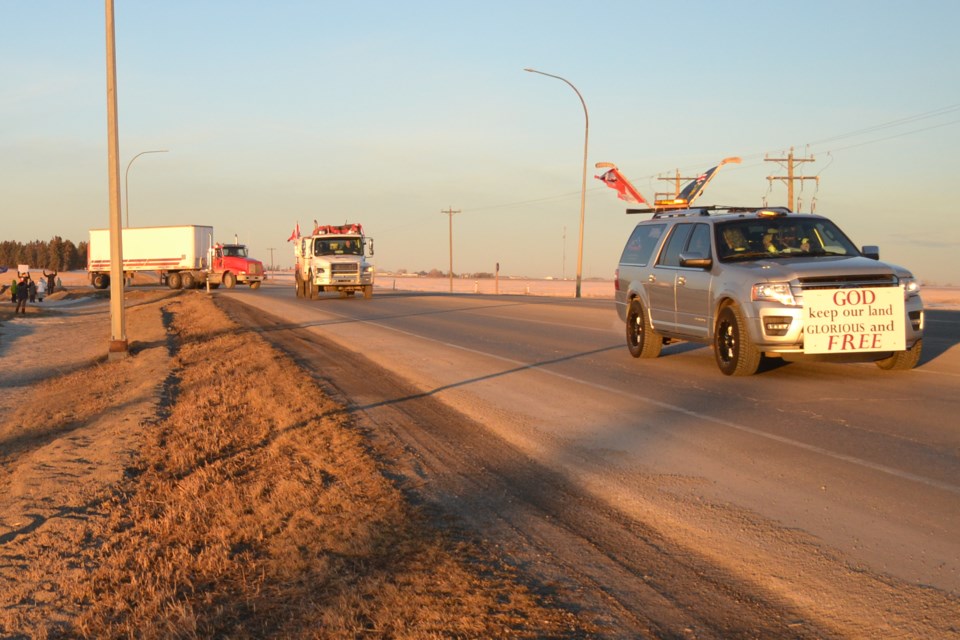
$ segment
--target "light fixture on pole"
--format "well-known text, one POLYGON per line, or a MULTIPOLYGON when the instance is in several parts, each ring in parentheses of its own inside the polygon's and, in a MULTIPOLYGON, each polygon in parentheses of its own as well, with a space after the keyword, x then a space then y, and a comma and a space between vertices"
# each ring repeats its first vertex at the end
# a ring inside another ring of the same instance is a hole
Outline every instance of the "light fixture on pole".
POLYGON ((587 107, 583 98, 579 91, 571 82, 562 77, 540 71, 530 68, 525 68, 524 71, 538 74, 561 80, 570 86, 574 91, 580 100, 583 107, 585 119, 585 126, 582 181, 581 189, 579 234, 578 249, 576 284, 576 298, 581 298, 582 267, 583 249, 584 222, 585 214, 585 200, 587 173, 587 162, 589 127, 589 119, 587 107))
POLYGON ((125 175, 124 186, 125 200, 124 209, 126 216, 126 227, 129 227, 129 204, 128 181, 129 170, 134 161, 139 157, 145 154, 154 153, 165 153, 169 150, 164 149, 162 150, 150 150, 139 153, 130 160, 126 168, 125 175))

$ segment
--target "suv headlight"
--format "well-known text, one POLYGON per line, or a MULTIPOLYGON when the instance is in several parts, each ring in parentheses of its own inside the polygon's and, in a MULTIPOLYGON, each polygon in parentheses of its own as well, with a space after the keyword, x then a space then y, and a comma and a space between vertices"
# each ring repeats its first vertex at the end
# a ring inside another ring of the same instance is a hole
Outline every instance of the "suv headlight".
POLYGON ((904 288, 905 299, 914 296, 919 295, 920 291, 920 285, 914 277, 908 277, 904 278, 900 278, 900 282, 904 288))
POLYGON ((751 290, 751 301, 775 301, 787 306, 796 306, 796 302, 792 294, 791 288, 789 283, 763 283, 755 284, 751 290))

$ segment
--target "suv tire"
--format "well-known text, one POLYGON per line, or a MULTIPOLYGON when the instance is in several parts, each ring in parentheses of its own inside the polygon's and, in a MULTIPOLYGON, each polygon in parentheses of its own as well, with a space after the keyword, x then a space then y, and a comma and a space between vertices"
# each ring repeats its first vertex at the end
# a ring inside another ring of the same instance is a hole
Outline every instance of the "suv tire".
POLYGON ((908 370, 914 368, 918 363, 920 359, 922 350, 922 339, 917 341, 911 349, 903 351, 894 352, 890 357, 875 361, 875 363, 880 369, 887 370, 908 370))
POLYGON ((650 359, 659 357, 664 339, 649 327, 645 311, 638 299, 632 299, 627 312, 626 323, 626 339, 629 352, 633 357, 650 359))
POLYGON ((733 376, 746 376, 753 375, 758 369, 763 355, 750 340, 746 328, 741 312, 736 305, 730 305, 721 309, 718 317, 714 339, 714 353, 719 368, 723 374, 733 376))

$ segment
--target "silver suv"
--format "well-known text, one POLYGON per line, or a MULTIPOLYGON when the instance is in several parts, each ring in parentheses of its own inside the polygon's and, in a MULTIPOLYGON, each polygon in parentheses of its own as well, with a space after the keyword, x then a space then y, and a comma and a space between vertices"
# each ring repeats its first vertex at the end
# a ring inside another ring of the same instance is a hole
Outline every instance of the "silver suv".
POLYGON ((638 222, 623 251, 615 279, 617 312, 625 324, 628 349, 635 358, 656 358, 664 345, 677 340, 711 343, 719 369, 726 375, 753 375, 765 356, 789 360, 874 361, 882 369, 912 369, 920 359, 924 318, 918 283, 907 269, 879 261, 878 247, 865 246, 860 251, 832 221, 819 215, 794 213, 782 208, 704 207, 669 211, 627 209, 629 213, 654 213, 651 219, 638 222))

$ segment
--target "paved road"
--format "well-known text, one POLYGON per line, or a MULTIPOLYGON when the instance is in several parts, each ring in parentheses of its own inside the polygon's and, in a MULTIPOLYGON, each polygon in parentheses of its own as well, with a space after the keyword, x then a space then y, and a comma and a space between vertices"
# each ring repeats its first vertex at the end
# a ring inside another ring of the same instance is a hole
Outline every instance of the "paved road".
POLYGON ((624 346, 623 330, 610 301, 493 296, 380 293, 373 300, 326 298, 314 301, 295 299, 292 288, 266 285, 256 292, 244 289, 218 293, 255 306, 362 353, 516 445, 541 464, 562 472, 625 513, 646 508, 639 491, 649 491, 651 478, 662 495, 744 510, 808 535, 855 566, 960 595, 960 359, 960 311, 929 311, 924 356, 920 368, 909 372, 883 372, 873 365, 788 364, 746 379, 721 376, 708 348, 673 344, 655 361, 633 360, 624 346))

